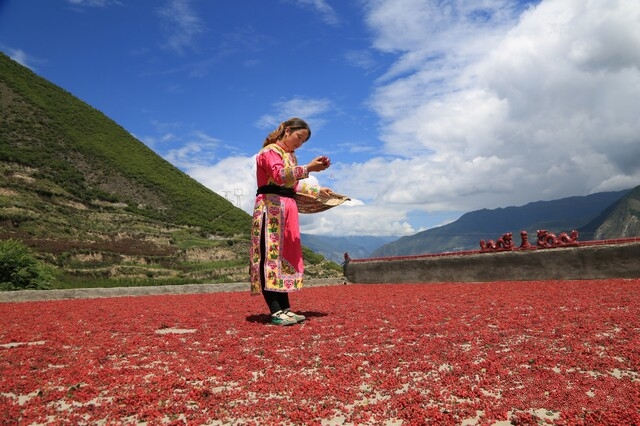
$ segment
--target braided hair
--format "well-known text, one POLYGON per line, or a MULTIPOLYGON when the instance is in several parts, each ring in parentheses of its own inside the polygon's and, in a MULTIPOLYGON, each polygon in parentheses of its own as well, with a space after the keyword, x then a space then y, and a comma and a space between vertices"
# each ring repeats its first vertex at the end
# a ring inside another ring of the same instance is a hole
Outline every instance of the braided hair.
POLYGON ((312 137, 311 136, 311 131, 307 123, 303 120, 299 118, 290 118, 280 124, 278 128, 270 133, 266 138, 263 144, 263 147, 276 142, 284 137, 287 128, 292 131, 304 129, 308 130, 309 134, 308 138, 312 137))

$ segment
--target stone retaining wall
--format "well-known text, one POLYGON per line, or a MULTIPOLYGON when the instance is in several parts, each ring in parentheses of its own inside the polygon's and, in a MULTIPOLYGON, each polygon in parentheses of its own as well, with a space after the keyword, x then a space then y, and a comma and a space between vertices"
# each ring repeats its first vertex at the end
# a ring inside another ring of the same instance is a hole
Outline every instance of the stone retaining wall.
POLYGON ((594 279, 613 278, 640 278, 640 243, 635 242, 628 244, 598 245, 529 250, 523 250, 456 255, 397 258, 361 259, 349 261, 345 266, 345 276, 350 283, 414 283, 437 282, 480 282, 503 281, 594 279))

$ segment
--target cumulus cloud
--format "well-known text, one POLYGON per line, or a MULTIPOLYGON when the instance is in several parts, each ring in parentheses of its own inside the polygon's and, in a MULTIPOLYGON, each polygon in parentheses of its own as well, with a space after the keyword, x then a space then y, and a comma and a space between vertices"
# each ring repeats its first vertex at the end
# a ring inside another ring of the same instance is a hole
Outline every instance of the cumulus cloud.
MULTIPOLYGON (((364 3, 365 21, 373 35, 371 53, 393 55, 396 59, 377 81, 367 105, 379 116, 379 136, 384 148, 371 148, 367 142, 342 141, 341 148, 380 153, 366 161, 333 164, 331 169, 318 175, 322 184, 353 198, 352 202, 317 215, 300 215, 303 233, 338 235, 406 235, 421 231, 410 224, 418 216, 431 216, 441 224, 453 220, 464 212, 634 187, 640 184, 640 123, 637 119, 640 101, 640 3, 633 1, 546 0, 526 2, 511 0, 485 0, 481 2, 413 0, 371 0, 364 3)), ((240 188, 244 196, 242 208, 250 213, 255 191, 255 157, 233 157, 211 166, 190 167, 188 173, 219 193, 240 188)), ((337 105, 337 101, 299 97, 274 105, 273 112, 260 118, 255 126, 268 131, 290 116, 306 117, 315 131, 337 105)), ((366 59, 374 54, 353 57, 366 59)))
POLYGON ((640 123, 635 116, 640 107, 640 3, 629 1, 610 2, 546 1, 517 12, 515 1, 466 2, 462 1, 437 2, 413 0, 381 0, 369 2, 367 21, 376 35, 373 44, 379 50, 398 53, 398 59, 380 81, 370 104, 382 120, 380 137, 384 141, 386 156, 344 168, 355 196, 370 201, 373 206, 396 206, 399 211, 463 211, 521 204, 541 199, 550 199, 632 187, 640 183, 640 123))
POLYGON ((248 157, 244 156, 228 157, 212 165, 202 164, 193 164, 184 166, 184 171, 193 178, 218 194, 228 199, 235 205, 248 213, 252 212, 256 191, 257 190, 255 156, 248 157))
POLYGON ((310 234, 342 236, 376 235, 381 236, 414 234, 416 230, 408 223, 404 213, 393 208, 384 208, 371 209, 359 200, 353 200, 319 214, 300 214, 300 220, 301 232, 310 234))

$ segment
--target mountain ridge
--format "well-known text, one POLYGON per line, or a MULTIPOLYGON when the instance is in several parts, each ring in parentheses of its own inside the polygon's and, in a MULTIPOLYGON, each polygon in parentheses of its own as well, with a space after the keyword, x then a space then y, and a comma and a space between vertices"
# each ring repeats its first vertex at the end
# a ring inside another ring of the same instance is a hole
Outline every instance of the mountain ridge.
MULTIPOLYGON (((537 229, 545 229, 553 233, 568 232, 574 229, 579 231, 581 240, 591 240, 597 229, 611 216, 604 213, 615 211, 615 206, 637 190, 624 190, 597 193, 585 196, 573 196, 557 200, 532 202, 524 205, 493 209, 483 209, 466 213, 456 221, 445 225, 400 238, 373 251, 370 257, 400 256, 461 251, 479 249, 480 240, 496 239, 509 231, 516 237, 524 229, 530 236, 530 242, 535 242, 537 229)), ((608 238, 621 236, 619 235, 601 233, 608 238)))
POLYGON ((241 228, 248 229, 249 216, 243 211, 197 182, 162 158, 120 126, 101 112, 8 58, 3 54, 0 58, 0 89, 3 111, 0 153, 1 161, 37 168, 41 177, 63 188, 68 195, 80 202, 90 202, 94 199, 109 202, 124 202, 141 214, 152 218, 179 222, 203 227, 213 232, 231 235, 241 228), (209 221, 212 215, 216 221, 209 221), (154 173, 158 169, 164 173, 154 173))
POLYGON ((324 257, 337 263, 342 263, 344 260, 344 254, 348 252, 351 257, 358 258, 369 257, 376 248, 393 241, 398 237, 381 236, 328 236, 307 234, 303 233, 301 236, 302 243, 311 250, 324 256, 324 257))
POLYGON ((594 239, 621 238, 640 236, 640 186, 638 186, 618 202, 611 206, 611 213, 607 215, 598 226, 594 234, 594 239))

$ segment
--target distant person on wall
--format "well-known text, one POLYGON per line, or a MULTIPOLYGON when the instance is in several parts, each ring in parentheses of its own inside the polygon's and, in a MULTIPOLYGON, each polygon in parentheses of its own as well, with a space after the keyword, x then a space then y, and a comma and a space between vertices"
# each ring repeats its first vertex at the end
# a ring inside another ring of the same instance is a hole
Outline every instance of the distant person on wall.
POLYGON ((268 135, 256 159, 258 188, 252 221, 250 263, 251 294, 262 293, 271 313, 271 323, 279 325, 290 325, 304 321, 305 317, 290 311, 289 292, 302 289, 304 269, 297 204, 295 199, 296 193, 330 196, 332 190, 300 181, 310 176, 309 172, 320 172, 330 167, 330 159, 325 156, 316 157, 306 165, 298 165, 294 151, 310 138, 311 132, 306 122, 298 118, 292 118, 280 124, 278 128, 268 135))

